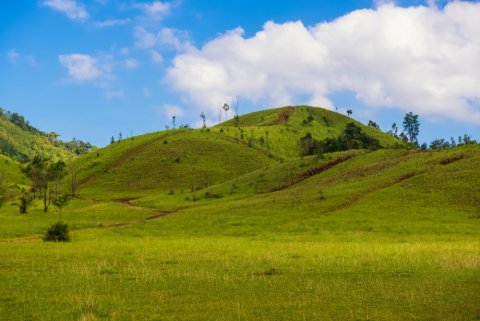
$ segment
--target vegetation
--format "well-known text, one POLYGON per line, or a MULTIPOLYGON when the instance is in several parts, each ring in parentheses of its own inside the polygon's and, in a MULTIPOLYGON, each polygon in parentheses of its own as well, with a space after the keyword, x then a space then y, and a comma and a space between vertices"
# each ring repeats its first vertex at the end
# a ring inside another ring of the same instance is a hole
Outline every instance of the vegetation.
POLYGON ((84 154, 92 148, 91 144, 74 139, 68 143, 58 139, 59 134, 53 133, 46 133, 39 130, 34 127, 22 116, 16 113, 12 113, 0 108, 0 154, 5 155, 14 160, 24 163, 30 161, 36 156, 49 157, 55 160, 61 159, 66 160, 71 154, 79 155, 84 154))
POLYGON ((57 242, 66 242, 70 241, 70 238, 68 224, 59 221, 48 228, 47 232, 43 238, 44 241, 57 242))
MULTIPOLYGON (((73 162, 78 175, 75 199, 68 197, 62 213, 62 224, 53 213, 44 213, 43 199, 30 200, 27 215, 19 215, 17 205, 6 203, 0 211, 0 313, 13 320, 322 320, 474 320, 479 318, 478 294, 480 290, 480 201, 478 193, 480 146, 472 143, 441 150, 417 150, 389 135, 329 111, 302 106, 271 110, 245 115, 209 129, 177 129, 135 137, 133 141, 122 140, 95 153, 86 153, 73 162), (344 147, 334 152, 323 151, 321 155, 298 157, 303 137, 321 143, 330 139, 344 147), (41 241, 50 226, 53 236, 69 228, 72 242, 61 244, 41 241), (382 148, 369 148, 375 139, 382 148)), ((71 176, 65 175, 56 201, 71 191, 71 176)))

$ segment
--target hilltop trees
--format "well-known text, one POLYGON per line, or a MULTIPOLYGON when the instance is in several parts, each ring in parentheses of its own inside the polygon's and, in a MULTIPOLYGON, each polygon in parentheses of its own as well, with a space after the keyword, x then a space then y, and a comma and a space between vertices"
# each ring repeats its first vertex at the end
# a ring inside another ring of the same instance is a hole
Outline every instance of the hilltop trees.
POLYGON ((368 125, 370 127, 374 128, 378 130, 380 130, 380 126, 375 122, 371 120, 369 120, 368 125))
POLYGON ((378 140, 365 134, 359 126, 352 122, 346 125, 346 127, 341 135, 336 138, 327 138, 321 141, 314 139, 310 133, 307 134, 299 140, 300 156, 315 155, 320 155, 325 152, 326 153, 356 149, 366 149, 375 150, 381 148, 380 144, 378 140))

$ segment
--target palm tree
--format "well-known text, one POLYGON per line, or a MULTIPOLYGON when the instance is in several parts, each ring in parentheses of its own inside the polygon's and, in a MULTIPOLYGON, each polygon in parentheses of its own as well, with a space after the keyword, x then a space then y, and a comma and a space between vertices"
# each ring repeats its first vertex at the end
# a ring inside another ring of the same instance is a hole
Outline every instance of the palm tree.
POLYGON ((228 117, 227 116, 228 111, 230 108, 228 104, 226 102, 222 108, 225 112, 226 116, 226 121, 228 117))

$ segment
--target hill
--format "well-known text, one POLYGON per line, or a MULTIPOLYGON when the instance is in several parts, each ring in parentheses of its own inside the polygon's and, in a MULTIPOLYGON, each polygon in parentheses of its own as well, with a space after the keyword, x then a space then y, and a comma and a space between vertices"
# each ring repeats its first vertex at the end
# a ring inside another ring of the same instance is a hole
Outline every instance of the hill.
POLYGON ((16 113, 10 113, 0 108, 0 153, 20 162, 25 162, 32 159, 35 156, 50 157, 55 160, 62 159, 67 159, 71 153, 64 142, 57 140, 55 133, 47 134, 33 127, 20 115, 16 113))
POLYGON ((244 175, 256 170, 283 162, 292 157, 296 158, 299 154, 299 140, 309 132, 317 139, 333 138, 341 135, 347 125, 352 122, 358 125, 361 130, 379 141, 382 146, 398 148, 404 146, 396 139, 375 129, 363 125, 345 116, 320 108, 301 106, 279 108, 240 116, 239 122, 231 120, 209 129, 192 130, 188 129, 170 130, 136 137, 112 144, 94 153, 90 153, 78 160, 78 167, 82 169, 78 177, 79 189, 80 194, 103 196, 111 199, 125 196, 136 197, 154 193, 172 193, 194 191, 244 175), (136 195, 129 195, 133 189, 136 195))
POLYGON ((351 118, 323 108, 307 106, 289 106, 280 108, 265 110, 252 113, 235 118, 220 124, 215 127, 222 129, 227 135, 244 141, 248 144, 260 147, 283 157, 295 157, 299 156, 299 149, 298 145, 299 139, 309 133, 317 140, 322 140, 328 138, 336 138, 341 135, 349 123, 353 123, 361 128, 362 131, 372 138, 377 139, 383 148, 405 148, 406 146, 397 139, 374 128, 366 126, 359 122, 351 118))

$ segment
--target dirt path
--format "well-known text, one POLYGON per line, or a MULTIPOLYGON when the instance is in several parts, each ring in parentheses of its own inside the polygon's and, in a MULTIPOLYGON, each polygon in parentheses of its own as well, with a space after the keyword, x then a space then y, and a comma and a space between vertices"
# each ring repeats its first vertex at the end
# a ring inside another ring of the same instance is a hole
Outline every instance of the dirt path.
MULTIPOLYGON (((71 232, 76 232, 86 230, 91 230, 96 229, 107 230, 123 228, 134 225, 144 222, 153 220, 178 213, 180 209, 170 210, 162 210, 144 207, 132 205, 130 202, 136 199, 134 198, 127 198, 123 199, 114 200, 115 203, 118 203, 129 208, 152 212, 150 213, 154 214, 141 219, 124 222, 117 223, 96 227, 90 227, 82 229, 74 230, 71 232)), ((24 237, 0 240, 0 243, 20 243, 38 241, 43 239, 41 235, 34 236, 30 235, 24 237)))

